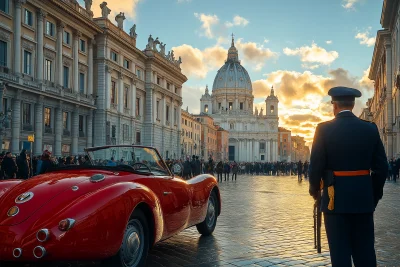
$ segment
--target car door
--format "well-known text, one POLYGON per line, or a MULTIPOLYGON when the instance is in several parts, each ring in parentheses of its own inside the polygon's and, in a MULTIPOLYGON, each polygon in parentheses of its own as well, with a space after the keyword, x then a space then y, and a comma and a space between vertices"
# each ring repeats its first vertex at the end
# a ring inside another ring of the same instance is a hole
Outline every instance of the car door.
POLYGON ((164 221, 168 235, 169 236, 173 235, 182 230, 186 228, 189 216, 190 216, 190 194, 187 183, 183 179, 167 176, 160 178, 160 183, 163 193, 162 201, 162 205, 164 217, 164 221))

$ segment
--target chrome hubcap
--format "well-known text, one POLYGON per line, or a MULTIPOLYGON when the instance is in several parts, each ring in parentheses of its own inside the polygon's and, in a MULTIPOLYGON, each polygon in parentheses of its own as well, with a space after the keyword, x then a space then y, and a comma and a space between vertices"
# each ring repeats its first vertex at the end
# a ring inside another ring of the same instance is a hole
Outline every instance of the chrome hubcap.
POLYGON ((121 249, 122 251, 121 255, 124 266, 129 267, 133 267, 138 265, 142 256, 143 252, 144 240, 144 231, 141 222, 136 219, 130 222, 128 226, 124 237, 124 241, 121 249))
POLYGON ((216 215, 215 214, 215 205, 213 197, 210 197, 208 204, 207 217, 207 225, 210 229, 211 228, 213 227, 216 215))

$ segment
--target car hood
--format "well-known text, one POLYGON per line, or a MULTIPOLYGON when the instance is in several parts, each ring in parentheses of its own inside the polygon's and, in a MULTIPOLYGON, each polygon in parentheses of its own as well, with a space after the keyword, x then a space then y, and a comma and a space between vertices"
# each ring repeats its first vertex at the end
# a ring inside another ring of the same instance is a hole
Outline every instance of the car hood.
POLYGON ((89 179, 91 177, 78 172, 74 173, 68 172, 69 173, 62 172, 58 173, 51 173, 38 176, 19 183, 6 191, 0 198, 0 225, 15 225, 21 223, 27 219, 44 205, 65 191, 76 185, 77 185, 89 179), (17 203, 17 198, 25 193, 30 193, 30 196, 25 199, 30 199, 23 203, 17 203), (8 215, 8 211, 15 206, 18 207, 18 213, 13 216, 8 215))

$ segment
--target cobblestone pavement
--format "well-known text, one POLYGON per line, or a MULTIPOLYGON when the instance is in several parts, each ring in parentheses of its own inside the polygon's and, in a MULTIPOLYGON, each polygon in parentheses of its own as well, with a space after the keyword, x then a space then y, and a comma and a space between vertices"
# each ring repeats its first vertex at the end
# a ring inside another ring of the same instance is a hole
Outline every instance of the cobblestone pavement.
MULTIPOLYGON (((313 201, 308 192, 308 181, 297 182, 297 177, 282 176, 278 177, 262 176, 239 176, 237 181, 221 182, 220 187, 223 202, 221 215, 218 219, 216 230, 211 237, 200 237, 195 227, 186 230, 180 234, 155 246, 148 257, 148 267, 171 266, 250 266, 254 267, 267 266, 330 266, 329 252, 324 229, 322 229, 322 253, 318 255, 313 247, 313 201)), ((379 266, 394 267, 400 266, 400 183, 386 182, 383 200, 379 203, 375 216, 376 238, 376 247, 379 266)), ((78 264, 75 266, 97 266, 97 264, 78 264)), ((52 266, 63 267, 72 265, 56 264, 52 266)))

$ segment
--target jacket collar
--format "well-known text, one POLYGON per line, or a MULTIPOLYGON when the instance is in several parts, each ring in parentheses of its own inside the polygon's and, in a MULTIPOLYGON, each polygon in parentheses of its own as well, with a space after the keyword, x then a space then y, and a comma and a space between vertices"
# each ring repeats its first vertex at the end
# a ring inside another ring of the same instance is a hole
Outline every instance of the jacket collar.
POLYGON ((349 117, 357 117, 350 111, 344 111, 346 112, 341 112, 336 115, 336 118, 349 117))

